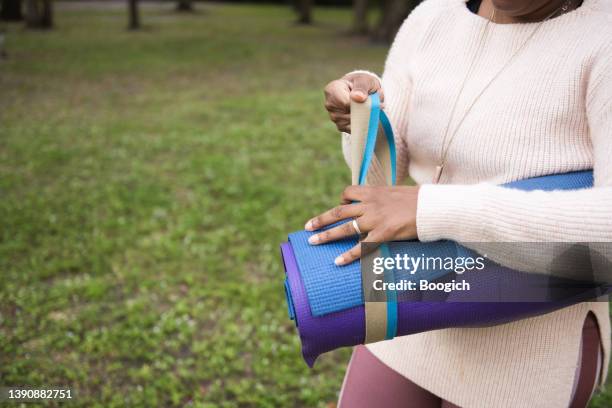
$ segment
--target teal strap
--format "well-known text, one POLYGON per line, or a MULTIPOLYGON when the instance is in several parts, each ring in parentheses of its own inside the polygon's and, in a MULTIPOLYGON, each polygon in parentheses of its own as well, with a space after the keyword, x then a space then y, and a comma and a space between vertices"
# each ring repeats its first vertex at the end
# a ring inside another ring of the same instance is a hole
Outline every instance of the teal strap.
POLYGON ((364 152, 359 175, 359 185, 364 185, 366 182, 367 174, 373 158, 376 144, 380 114, 380 99, 378 93, 370 95, 371 104, 370 117, 369 116, 368 130, 364 152))
MULTIPOLYGON (((393 131, 389 120, 386 114, 380 107, 380 99, 378 93, 370 94, 371 104, 371 108, 368 126, 368 132, 359 177, 359 184, 362 185, 366 183, 368 171, 374 156, 379 126, 381 124, 389 147, 391 171, 391 184, 395 186, 396 180, 396 152, 393 131)), ((397 332, 397 295, 395 291, 386 291, 387 301, 386 300, 387 311, 387 325, 385 338, 390 339, 394 338, 397 332)), ((394 282, 394 274, 392 270, 387 270, 384 275, 385 282, 394 282)), ((380 247, 382 257, 390 257, 388 245, 383 243, 380 247)))
POLYGON ((390 152, 391 172, 391 184, 395 186, 396 180, 396 152, 393 131, 389 120, 386 114, 380 107, 380 98, 378 93, 370 94, 371 104, 371 108, 368 126, 368 130, 364 152, 358 180, 360 185, 365 185, 368 172, 375 153, 376 144, 378 133, 379 123, 382 124, 383 132, 386 137, 390 152))
POLYGON ((382 109, 380 112, 380 119, 383 129, 383 131, 386 137, 389 148, 390 153, 391 175, 391 184, 394 185, 396 184, 396 151, 393 131, 389 120, 385 112, 382 109))

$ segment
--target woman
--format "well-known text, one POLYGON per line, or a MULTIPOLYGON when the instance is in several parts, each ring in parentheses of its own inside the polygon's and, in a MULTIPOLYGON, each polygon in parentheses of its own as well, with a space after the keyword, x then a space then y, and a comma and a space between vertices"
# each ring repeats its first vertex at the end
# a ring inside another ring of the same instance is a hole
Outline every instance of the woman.
MULTIPOLYGON (((341 219, 354 218, 368 241, 378 242, 403 239, 473 241, 612 241, 612 20, 605 9, 607 0, 465 0, 425 0, 404 22, 389 52, 382 81, 373 74, 357 70, 326 86, 326 107, 340 131, 350 132, 349 100, 364 101, 368 93, 380 92, 395 132, 398 155, 398 181, 410 175, 420 186, 374 187, 347 187, 343 194, 343 202, 360 201, 353 205, 342 205, 307 221, 306 230, 317 230, 341 219), (495 186, 512 180, 594 168, 595 187, 584 191, 526 192, 495 186)), ((449 329, 419 334, 356 348, 348 368, 340 398, 339 407, 585 407, 595 387, 605 381, 610 348, 610 326, 607 302, 585 302, 550 314, 489 328, 449 329)), ((315 245, 356 233, 345 228, 334 228, 314 236, 310 242, 315 245)), ((335 259, 340 266, 360 258, 359 245, 335 259)), ((348 161, 350 135, 343 135, 343 148, 348 161)))

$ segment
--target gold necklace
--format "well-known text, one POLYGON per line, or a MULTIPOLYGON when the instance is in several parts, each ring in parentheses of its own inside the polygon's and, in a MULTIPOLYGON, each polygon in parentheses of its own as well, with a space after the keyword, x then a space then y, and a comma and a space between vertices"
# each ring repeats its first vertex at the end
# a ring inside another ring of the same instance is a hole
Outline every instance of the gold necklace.
POLYGON ((482 31, 478 41, 480 45, 472 60, 453 105, 450 116, 443 135, 440 151, 440 158, 439 163, 436 167, 434 176, 432 180, 433 184, 438 184, 443 173, 448 152, 454 138, 468 114, 479 99, 490 86, 510 64, 519 53, 524 49, 527 44, 536 34, 545 22, 560 12, 564 13, 568 11, 573 0, 566 0, 560 7, 540 22, 516 51, 510 57, 497 73, 491 78, 470 104, 452 133, 451 133, 447 144, 448 131, 453 120, 458 102, 463 92, 468 79, 474 69, 475 63, 482 51, 484 47, 482 43, 488 31, 488 27, 495 17, 496 11, 494 6, 490 17, 482 31))

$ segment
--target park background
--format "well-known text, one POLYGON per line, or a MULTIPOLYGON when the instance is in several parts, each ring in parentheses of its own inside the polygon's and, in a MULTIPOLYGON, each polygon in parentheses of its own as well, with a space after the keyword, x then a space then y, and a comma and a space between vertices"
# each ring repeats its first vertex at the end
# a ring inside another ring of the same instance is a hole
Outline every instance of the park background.
MULTIPOLYGON (((341 157, 339 136, 323 108, 323 87, 327 82, 357 68, 381 72, 388 45, 401 21, 416 2, 405 0, 323 0, 314 5, 311 0, 277 4, 190 2, 1 0, 0 45, 0 386, 71 387, 78 397, 71 406, 320 407, 334 407, 350 351, 341 350, 322 356, 312 371, 302 360, 297 332, 287 317, 278 244, 314 214, 333 205, 350 177, 341 157)), ((612 407, 612 394, 599 395, 591 407, 612 407)))

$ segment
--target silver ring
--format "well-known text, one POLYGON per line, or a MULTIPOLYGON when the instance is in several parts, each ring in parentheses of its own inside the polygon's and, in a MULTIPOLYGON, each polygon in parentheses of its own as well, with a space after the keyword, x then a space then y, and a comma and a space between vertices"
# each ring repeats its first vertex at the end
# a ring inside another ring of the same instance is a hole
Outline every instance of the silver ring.
POLYGON ((353 227, 357 234, 361 235, 362 233, 359 227, 356 219, 353 219, 352 222, 353 227))

